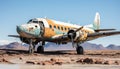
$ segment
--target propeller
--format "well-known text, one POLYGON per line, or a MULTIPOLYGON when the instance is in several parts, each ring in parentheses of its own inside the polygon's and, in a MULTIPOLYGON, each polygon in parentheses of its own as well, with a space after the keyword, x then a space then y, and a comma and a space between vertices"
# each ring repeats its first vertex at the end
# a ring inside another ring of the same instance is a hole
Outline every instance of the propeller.
POLYGON ((84 28, 82 27, 84 26, 81 27, 76 30, 71 30, 68 32, 68 36, 71 40, 73 48, 74 48, 74 39, 76 36, 76 32, 84 28))

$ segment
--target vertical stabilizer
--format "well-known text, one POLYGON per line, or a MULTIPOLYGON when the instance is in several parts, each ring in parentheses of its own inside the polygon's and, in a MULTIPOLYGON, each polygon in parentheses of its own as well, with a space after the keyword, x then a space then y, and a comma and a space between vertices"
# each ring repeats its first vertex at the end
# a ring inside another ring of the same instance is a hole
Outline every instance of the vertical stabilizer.
POLYGON ((100 14, 97 12, 95 16, 94 22, 93 25, 93 29, 96 30, 100 28, 100 14))

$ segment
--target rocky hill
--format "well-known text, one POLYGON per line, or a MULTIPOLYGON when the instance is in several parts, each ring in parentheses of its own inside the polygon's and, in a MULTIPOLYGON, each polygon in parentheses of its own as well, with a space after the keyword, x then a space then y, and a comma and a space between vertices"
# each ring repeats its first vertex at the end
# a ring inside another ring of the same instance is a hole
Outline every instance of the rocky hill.
MULTIPOLYGON (((111 44, 106 47, 104 47, 104 46, 100 44, 97 44, 86 42, 82 44, 82 45, 85 50, 120 50, 120 46, 118 46, 111 44)), ((48 50, 75 50, 75 48, 73 48, 71 43, 61 45, 57 45, 54 43, 48 43, 45 45, 45 49, 48 50)), ((21 49, 19 50, 23 49, 21 50, 27 50, 28 49, 28 45, 27 44, 23 44, 16 42, 12 42, 14 43, 11 43, 7 45, 2 45, 1 44, 0 49, 21 49)))
POLYGON ((1 44, 0 49, 13 49, 26 50, 27 48, 27 47, 17 42, 12 42, 14 43, 11 43, 7 45, 2 45, 1 44))

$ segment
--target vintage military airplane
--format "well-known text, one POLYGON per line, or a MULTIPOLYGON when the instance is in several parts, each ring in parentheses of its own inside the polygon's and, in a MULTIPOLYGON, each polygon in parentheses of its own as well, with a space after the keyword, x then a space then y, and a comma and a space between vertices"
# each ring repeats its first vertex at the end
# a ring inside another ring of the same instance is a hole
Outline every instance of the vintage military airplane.
POLYGON ((18 25, 16 29, 19 35, 8 35, 11 37, 16 37, 20 38, 21 41, 26 43, 29 44, 29 53, 34 53, 35 46, 39 43, 40 44, 38 48, 37 47, 37 51, 38 53, 42 53, 44 52, 44 48, 45 42, 53 42, 57 44, 67 44, 68 42, 72 42, 73 47, 77 47, 76 48, 77 54, 83 54, 84 52, 84 50, 82 46, 80 46, 80 44, 85 42, 86 41, 92 40, 97 38, 102 37, 113 35, 120 34, 120 31, 111 31, 116 29, 100 29, 100 17, 99 13, 96 13, 94 22, 93 23, 89 25, 81 26, 73 24, 63 22, 49 19, 45 18, 36 18, 29 20, 27 24, 24 24, 19 26, 18 25), (76 46, 75 45, 76 43, 76 46))

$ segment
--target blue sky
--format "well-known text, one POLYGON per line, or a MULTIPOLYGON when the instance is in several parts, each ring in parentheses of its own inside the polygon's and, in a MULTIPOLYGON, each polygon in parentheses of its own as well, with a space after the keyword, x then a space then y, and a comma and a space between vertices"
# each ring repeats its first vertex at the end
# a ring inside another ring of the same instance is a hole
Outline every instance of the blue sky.
MULTIPOLYGON (((18 25, 26 23, 29 19, 38 17, 36 18, 46 17, 48 18, 57 20, 66 22, 70 21, 69 22, 81 25, 85 25, 88 24, 93 23, 95 14, 97 12, 99 12, 101 16, 101 28, 115 28, 118 30, 120 30, 120 0, 0 0, 0 41, 8 41, 6 42, 13 41, 19 41, 19 39, 7 37, 7 35, 12 34, 17 34, 16 31, 16 25, 18 25)), ((89 42, 106 45, 113 44, 120 45, 120 35, 116 35, 118 36, 114 36, 106 37, 102 38, 91 41, 89 42)))

